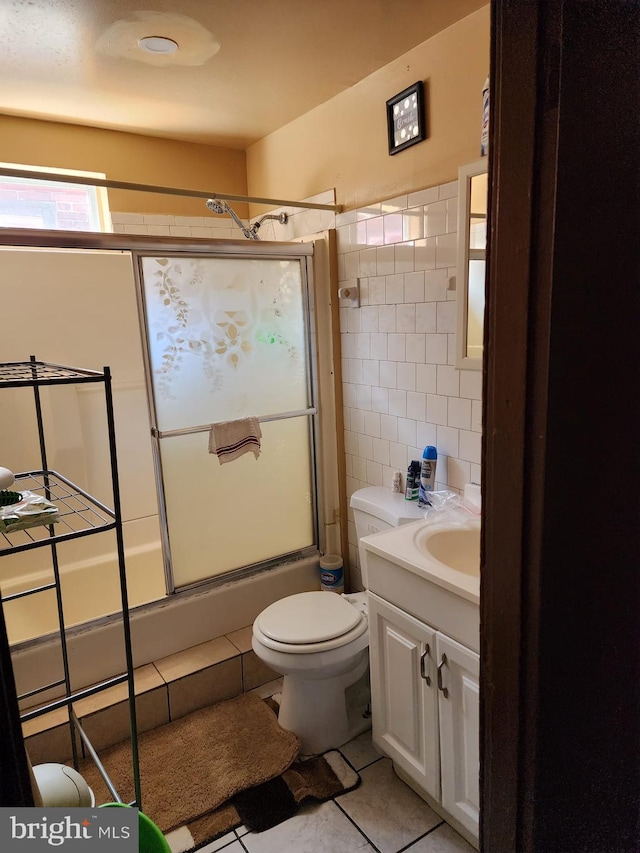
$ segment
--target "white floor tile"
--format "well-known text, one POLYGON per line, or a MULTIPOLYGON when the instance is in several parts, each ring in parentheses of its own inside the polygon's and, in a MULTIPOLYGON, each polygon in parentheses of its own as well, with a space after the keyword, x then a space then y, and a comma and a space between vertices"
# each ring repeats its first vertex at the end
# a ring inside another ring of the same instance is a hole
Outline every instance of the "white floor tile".
POLYGON ((224 851, 224 853, 242 853, 242 846, 233 832, 230 832, 212 842, 204 847, 200 848, 198 853, 217 853, 217 851, 224 851))
POLYGON ((340 751, 355 769, 359 771, 375 761, 379 760, 382 756, 374 746, 371 739, 371 731, 369 730, 358 736, 346 744, 340 747, 340 751))
POLYGON ((250 853, 357 853, 373 853, 373 848, 356 828, 332 801, 318 805, 304 807, 292 818, 269 830, 259 833, 250 833, 242 837, 242 843, 250 853))
POLYGON ((431 832, 413 845, 406 849, 405 853, 475 853, 475 849, 451 827, 446 823, 431 832))
POLYGON ((263 699, 271 697, 275 694, 279 694, 282 689, 282 678, 279 678, 266 683, 255 688, 249 692, 255 693, 263 699))
POLYGON ((390 760, 384 758, 361 771, 362 784, 355 790, 337 798, 339 805, 382 853, 395 853, 415 841, 443 820, 412 790, 396 776, 390 760))

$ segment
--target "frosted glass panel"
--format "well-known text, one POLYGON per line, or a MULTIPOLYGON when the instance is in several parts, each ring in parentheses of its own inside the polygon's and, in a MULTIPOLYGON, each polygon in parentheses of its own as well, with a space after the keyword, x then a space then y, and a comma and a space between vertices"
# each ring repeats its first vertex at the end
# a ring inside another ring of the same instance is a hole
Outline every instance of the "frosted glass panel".
POLYGON ((250 416, 258 416, 305 409, 309 406, 306 361, 302 278, 299 260, 192 257, 147 257, 141 258, 151 366, 158 428, 162 431, 250 416))
POLYGON ((480 250, 484 251, 486 248, 486 217, 472 217, 470 219, 469 250, 480 250))
POLYGON ((485 260, 477 260, 471 259, 469 263, 468 290, 467 353, 468 357, 482 357, 484 308, 485 304, 485 260))
POLYGON ((209 433, 200 433, 163 439, 160 443, 168 525, 175 583, 179 587, 314 544, 312 485, 310 468, 309 417, 262 423, 262 451, 257 461, 251 452, 221 466, 216 455, 208 452, 209 433))

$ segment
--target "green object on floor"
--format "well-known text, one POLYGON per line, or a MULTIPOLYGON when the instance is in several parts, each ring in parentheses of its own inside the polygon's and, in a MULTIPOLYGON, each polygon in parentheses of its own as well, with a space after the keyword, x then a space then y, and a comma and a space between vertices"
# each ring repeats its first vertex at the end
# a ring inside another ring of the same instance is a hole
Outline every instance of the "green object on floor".
MULTIPOLYGON (((164 835, 152 820, 142 812, 138 811, 139 825, 139 842, 138 840, 139 853, 172 853, 171 849, 164 835)), ((119 807, 130 808, 129 804, 121 803, 104 803, 99 808, 112 807, 119 807)))

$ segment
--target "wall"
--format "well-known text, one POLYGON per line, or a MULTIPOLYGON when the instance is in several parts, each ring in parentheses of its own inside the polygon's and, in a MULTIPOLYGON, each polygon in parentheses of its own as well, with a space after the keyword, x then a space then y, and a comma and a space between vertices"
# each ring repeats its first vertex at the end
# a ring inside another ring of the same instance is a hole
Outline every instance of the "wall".
MULTIPOLYGON (((112 211, 113 231, 119 233, 158 236, 190 237, 210 239, 224 239, 245 240, 240 229, 228 215, 208 214, 204 216, 177 216, 170 214, 159 215, 155 214, 112 211)), ((288 219, 285 224, 272 220, 265 220, 259 231, 260 240, 287 241, 302 239, 335 227, 336 218, 334 211, 286 207, 279 207, 268 212, 274 216, 282 212, 287 214, 288 219)), ((329 190, 304 200, 313 203, 327 205, 335 205, 335 197, 333 191, 329 190)), ((254 221, 244 216, 243 221, 245 225, 249 225, 254 221)), ((233 203, 234 210, 238 210, 239 205, 233 203)))
MULTIPOLYGON (((420 458, 426 444, 437 446, 436 488, 460 491, 466 482, 480 482, 482 372, 455 369, 457 197, 457 180, 339 215, 336 221, 338 236, 338 267, 340 286, 360 280, 361 306, 340 308, 347 486, 347 496, 365 485, 391 486, 394 470, 405 474, 409 461, 420 458)), ((349 538, 352 587, 361 585, 355 528, 350 509, 349 538)))
MULTIPOLYGON (((455 369, 457 197, 458 166, 479 159, 483 85, 489 68, 489 6, 485 6, 336 97, 250 147, 247 152, 248 185, 251 195, 303 198, 332 186, 346 212, 336 216, 339 285, 361 281, 361 308, 340 308, 347 485, 347 496, 365 485, 391 486, 393 471, 405 472, 410 460, 420 458, 426 443, 438 447, 437 487, 460 491, 466 482, 480 482, 481 408, 481 372, 455 369), (428 139, 394 156, 388 156, 385 101, 418 79, 425 81, 428 139)), ((352 588, 361 587, 353 516, 349 509, 349 545, 352 588)))
MULTIPOLYGON (((83 126, 0 115, 0 161, 5 162, 103 172, 112 180, 241 195, 247 195, 246 167, 244 151, 83 126)), ((206 212, 204 200, 173 196, 117 190, 109 190, 109 205, 112 210, 164 215, 203 216, 206 212)), ((246 205, 234 202, 234 207, 241 216, 247 215, 246 205)))
POLYGON ((348 209, 456 179, 458 165, 479 158, 482 113, 482 89, 489 67, 489 9, 488 5, 430 39, 329 101, 247 148, 247 172, 249 193, 255 197, 304 198, 332 187, 336 190, 336 201, 348 209), (388 155, 385 101, 419 79, 425 82, 428 139, 394 156, 388 155))

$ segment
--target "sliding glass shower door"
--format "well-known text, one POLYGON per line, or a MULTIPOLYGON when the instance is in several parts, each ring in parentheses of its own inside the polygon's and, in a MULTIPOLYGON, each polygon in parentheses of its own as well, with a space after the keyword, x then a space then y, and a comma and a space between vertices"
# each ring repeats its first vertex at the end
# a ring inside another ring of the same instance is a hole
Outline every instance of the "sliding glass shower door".
POLYGON ((165 559, 170 589, 181 588, 213 578, 246 571, 316 549, 318 524, 316 519, 314 431, 315 405, 310 341, 309 274, 310 247, 295 245, 264 256, 251 247, 240 255, 138 255, 139 295, 147 342, 147 368, 152 429, 161 507, 165 517, 165 559), (208 449, 211 423, 258 416, 262 432, 261 453, 256 460, 251 452, 223 465, 208 449))

